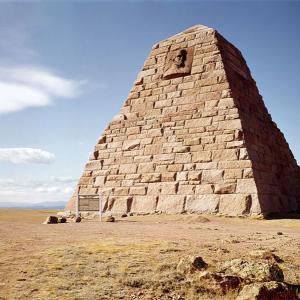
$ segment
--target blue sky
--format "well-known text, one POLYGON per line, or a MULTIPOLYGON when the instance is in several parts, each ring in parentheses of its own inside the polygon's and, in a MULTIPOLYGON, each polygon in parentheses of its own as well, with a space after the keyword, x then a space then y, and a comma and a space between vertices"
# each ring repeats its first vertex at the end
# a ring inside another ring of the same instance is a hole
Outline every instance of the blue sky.
POLYGON ((284 134, 298 162, 300 162, 299 119, 300 103, 298 90, 300 86, 300 41, 299 37, 300 19, 300 1, 108 1, 45 2, 0 2, 0 201, 35 202, 68 199, 98 138, 108 123, 121 107, 153 44, 196 24, 202 24, 216 29, 242 51, 272 118, 284 134))

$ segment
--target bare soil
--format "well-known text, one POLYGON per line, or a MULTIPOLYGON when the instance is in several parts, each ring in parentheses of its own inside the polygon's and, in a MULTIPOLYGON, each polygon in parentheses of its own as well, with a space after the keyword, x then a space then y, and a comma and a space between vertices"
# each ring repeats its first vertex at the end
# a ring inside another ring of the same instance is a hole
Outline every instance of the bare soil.
POLYGON ((56 211, 43 211, 8 209, 0 209, 0 299, 175 299, 234 299, 237 294, 217 295, 195 283, 187 282, 176 273, 176 267, 181 258, 188 254, 201 256, 213 270, 218 263, 235 258, 247 258, 251 250, 270 250, 284 261, 280 265, 284 273, 285 281, 294 285, 300 285, 300 219, 262 220, 218 217, 210 215, 166 215, 136 216, 117 219, 114 223, 99 222, 98 220, 85 220, 81 223, 72 223, 48 225, 40 224, 50 215, 55 215, 56 211))

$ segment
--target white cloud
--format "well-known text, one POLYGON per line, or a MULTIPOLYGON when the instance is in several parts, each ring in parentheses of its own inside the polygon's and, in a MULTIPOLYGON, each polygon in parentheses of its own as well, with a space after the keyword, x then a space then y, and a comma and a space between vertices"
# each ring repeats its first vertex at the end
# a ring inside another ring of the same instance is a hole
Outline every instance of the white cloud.
POLYGON ((54 97, 75 98, 79 93, 79 89, 84 83, 84 81, 78 81, 67 79, 57 75, 50 71, 36 66, 28 66, 26 67, 22 67, 0 68, 0 113, 9 113, 19 111, 29 107, 45 106, 54 103, 54 97))
POLYGON ((47 193, 56 193, 60 192, 60 188, 56 186, 49 186, 43 187, 45 186, 39 186, 41 187, 37 187, 34 191, 36 192, 47 193))
POLYGON ((53 177, 50 179, 54 182, 65 183, 72 183, 78 180, 76 179, 78 178, 70 177, 66 177, 60 176, 62 177, 53 177))
POLYGON ((8 161, 16 164, 25 163, 47 164, 51 163, 54 158, 54 154, 51 153, 41 149, 27 148, 0 148, 0 161, 8 161))
POLYGON ((10 83, 5 83, 0 81, 0 113, 7 113, 22 110, 28 107, 41 106, 49 105, 51 102, 49 95, 37 89, 25 85, 10 83))
POLYGON ((26 203, 30 202, 33 203, 37 203, 47 201, 67 201, 74 191, 78 179, 73 178, 72 182, 57 182, 55 177, 48 180, 33 180, 29 179, 24 181, 20 181, 11 179, 0 179, 0 202, 13 202, 26 203))
POLYGON ((23 68, 14 68, 10 70, 9 74, 12 80, 16 80, 20 82, 35 86, 52 94, 57 96, 68 97, 72 98, 76 96, 78 91, 78 86, 81 82, 76 82, 72 80, 65 79, 56 75, 55 75, 48 71, 40 68, 32 67, 23 68))

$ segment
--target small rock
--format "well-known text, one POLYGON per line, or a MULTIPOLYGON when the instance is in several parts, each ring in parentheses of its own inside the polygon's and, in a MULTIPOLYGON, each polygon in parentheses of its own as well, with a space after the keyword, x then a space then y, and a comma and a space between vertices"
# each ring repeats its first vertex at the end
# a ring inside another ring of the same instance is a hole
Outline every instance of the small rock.
POLYGON ((220 267, 220 271, 228 275, 236 275, 242 278, 246 279, 251 282, 255 280, 256 281, 266 282, 269 281, 280 281, 280 282, 284 280, 284 276, 282 271, 280 267, 275 263, 270 262, 261 260, 257 261, 248 261, 240 259, 235 259, 233 260, 224 262, 220 267))
POLYGON ((107 222, 115 222, 115 218, 112 216, 106 216, 108 217, 104 218, 104 221, 107 222))
POLYGON ((42 223, 45 224, 57 224, 58 222, 58 218, 55 216, 51 216, 47 217, 47 218, 45 222, 42 223))
POLYGON ((66 223, 67 221, 68 220, 64 217, 60 217, 59 219, 58 217, 58 223, 66 223))
POLYGON ((288 300, 297 299, 295 291, 285 284, 280 282, 272 281, 271 282, 261 283, 254 283, 244 286, 236 299, 237 300, 251 300, 255 299, 260 300, 284 300, 284 299, 288 300))
POLYGON ((206 269, 208 265, 207 264, 200 256, 188 256, 181 259, 177 266, 177 271, 182 274, 193 273, 197 271, 206 269))
POLYGON ((80 216, 77 216, 75 220, 76 223, 80 223, 82 219, 80 216))
POLYGON ((125 213, 120 216, 123 218, 127 217, 127 214, 125 213))
POLYGON ((283 233, 281 232, 277 232, 277 235, 283 235, 283 233))

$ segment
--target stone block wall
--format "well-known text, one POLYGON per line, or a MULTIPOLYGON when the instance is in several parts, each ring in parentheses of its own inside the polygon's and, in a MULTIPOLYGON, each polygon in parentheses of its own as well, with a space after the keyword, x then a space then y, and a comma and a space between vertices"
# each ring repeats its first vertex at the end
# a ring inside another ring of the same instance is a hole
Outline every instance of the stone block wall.
POLYGON ((282 135, 269 116, 245 62, 239 51, 213 29, 199 25, 161 42, 154 46, 148 58, 119 114, 113 119, 101 136, 87 164, 74 195, 67 205, 67 209, 74 209, 77 193, 86 194, 101 193, 105 200, 104 210, 113 214, 128 212, 145 213, 161 212, 166 213, 179 213, 183 212, 200 213, 219 213, 229 215, 266 214, 286 207, 286 211, 299 210, 299 169, 282 135), (281 198, 282 205, 276 204, 275 197, 281 198), (281 179, 276 175, 281 172, 281 179))
POLYGON ((245 61, 240 51, 218 34, 219 46, 223 58, 225 69, 230 85, 233 97, 238 108, 243 129, 245 142, 249 157, 253 165, 253 173, 258 195, 258 205, 259 209, 268 214, 273 213, 299 211, 300 205, 300 169, 281 131, 279 130, 269 114, 245 61))

